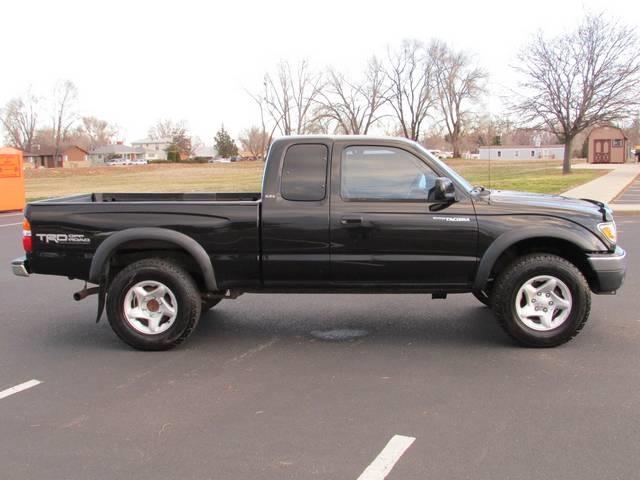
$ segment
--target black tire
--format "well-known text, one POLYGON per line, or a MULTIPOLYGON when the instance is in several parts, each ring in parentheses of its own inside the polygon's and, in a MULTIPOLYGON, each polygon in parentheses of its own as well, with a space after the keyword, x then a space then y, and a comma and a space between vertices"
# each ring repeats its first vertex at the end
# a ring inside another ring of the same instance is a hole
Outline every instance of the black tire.
POLYGON ((472 292, 473 296, 479 301, 483 304, 488 307, 492 307, 491 301, 491 297, 485 294, 485 292, 481 292, 477 293, 476 292, 472 292))
POLYGON ((589 287, 582 273, 570 262, 560 257, 550 254, 532 254, 517 259, 500 274, 493 290, 493 308, 499 323, 506 333, 522 346, 531 347, 552 347, 560 345, 570 340, 578 334, 585 324, 589 316, 591 304, 591 295, 589 287), (521 287, 529 280, 541 275, 549 275, 561 280, 569 289, 572 299, 569 314, 565 321, 555 328, 545 331, 538 331, 527 326, 519 317, 516 310, 516 298, 521 287))
POLYGON ((203 314, 207 312, 209 310, 213 308, 222 301, 222 298, 217 298, 213 299, 203 299, 202 302, 202 312, 203 314))
POLYGON ((199 291, 193 279, 188 272, 178 265, 161 259, 152 258, 138 261, 121 270, 114 278, 108 290, 106 310, 109 322, 116 335, 127 344, 139 350, 168 350, 183 342, 194 330, 200 317, 202 303, 199 291), (177 309, 174 322, 167 330, 156 334, 145 334, 135 329, 125 316, 125 301, 127 293, 132 287, 142 281, 150 281, 162 283, 170 290, 175 299, 177 309))

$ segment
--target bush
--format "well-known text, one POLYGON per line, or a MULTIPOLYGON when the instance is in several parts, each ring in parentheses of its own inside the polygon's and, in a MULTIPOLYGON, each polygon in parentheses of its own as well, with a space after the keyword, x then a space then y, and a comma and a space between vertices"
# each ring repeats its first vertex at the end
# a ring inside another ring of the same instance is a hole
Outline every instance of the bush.
POLYGON ((149 163, 152 164, 172 164, 176 163, 185 164, 203 164, 208 162, 208 158, 204 157, 198 157, 192 158, 185 160, 180 160, 178 156, 177 160, 167 158, 166 160, 150 160, 149 163))

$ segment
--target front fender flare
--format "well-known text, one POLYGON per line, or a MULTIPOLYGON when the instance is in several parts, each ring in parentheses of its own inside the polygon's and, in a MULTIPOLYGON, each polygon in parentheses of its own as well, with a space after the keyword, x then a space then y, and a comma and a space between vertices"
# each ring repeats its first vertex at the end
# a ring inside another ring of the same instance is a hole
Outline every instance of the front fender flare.
POLYGON ((549 227, 540 226, 536 227, 527 227, 516 230, 509 231, 504 233, 494 240, 484 253, 479 263, 478 267, 472 288, 473 292, 480 293, 485 287, 488 281, 492 269, 499 257, 511 246, 523 240, 536 238, 553 239, 561 240, 570 242, 583 251, 587 252, 607 248, 595 236, 585 229, 586 235, 581 235, 576 231, 568 229, 560 229, 557 227, 549 227))
POLYGON ((208 291, 218 291, 218 287, 210 258, 202 246, 194 239, 182 233, 170 229, 151 227, 141 227, 123 230, 112 234, 99 245, 93 257, 90 268, 89 279, 92 283, 100 284, 102 275, 112 255, 118 247, 127 242, 137 240, 158 240, 170 242, 186 250, 196 262, 201 270, 208 291))

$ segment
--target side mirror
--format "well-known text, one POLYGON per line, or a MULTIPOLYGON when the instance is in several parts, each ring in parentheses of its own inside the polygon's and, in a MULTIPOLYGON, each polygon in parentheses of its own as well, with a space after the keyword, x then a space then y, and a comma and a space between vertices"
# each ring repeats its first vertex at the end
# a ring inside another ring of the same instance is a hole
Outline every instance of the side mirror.
POLYGON ((448 203, 452 203, 456 200, 455 193, 455 187, 453 183, 449 178, 443 177, 438 177, 435 181, 435 191, 434 198, 436 202, 448 203))

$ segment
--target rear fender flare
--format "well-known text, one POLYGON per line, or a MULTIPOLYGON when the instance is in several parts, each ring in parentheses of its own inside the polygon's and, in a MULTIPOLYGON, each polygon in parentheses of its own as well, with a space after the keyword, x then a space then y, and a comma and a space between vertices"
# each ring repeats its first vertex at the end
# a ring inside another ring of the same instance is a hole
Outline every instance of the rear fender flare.
POLYGON ((100 284, 103 273, 108 265, 110 258, 117 249, 126 242, 138 240, 158 240, 170 242, 180 247, 189 253, 196 262, 201 271, 208 291, 218 291, 218 287, 210 258, 202 246, 194 239, 180 232, 168 229, 149 227, 141 227, 123 230, 112 234, 99 245, 93 257, 90 268, 89 279, 92 283, 100 284))

